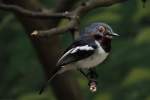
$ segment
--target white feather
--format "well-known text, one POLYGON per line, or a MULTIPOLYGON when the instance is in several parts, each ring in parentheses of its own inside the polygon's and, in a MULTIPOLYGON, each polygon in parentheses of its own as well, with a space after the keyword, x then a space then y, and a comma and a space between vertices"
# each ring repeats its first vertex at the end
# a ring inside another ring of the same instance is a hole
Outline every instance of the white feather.
POLYGON ((70 53, 73 49, 73 48, 69 50, 58 60, 57 64, 58 63, 63 59, 63 58, 69 54, 70 54, 70 53))
POLYGON ((94 48, 90 47, 92 46, 86 45, 84 46, 78 46, 74 48, 71 52, 72 54, 78 51, 79 50, 86 50, 86 51, 90 50, 94 50, 94 48))
POLYGON ((70 54, 76 53, 78 50, 86 50, 86 51, 90 50, 94 50, 95 49, 87 45, 83 46, 78 46, 69 50, 59 59, 58 63, 65 57, 70 54))

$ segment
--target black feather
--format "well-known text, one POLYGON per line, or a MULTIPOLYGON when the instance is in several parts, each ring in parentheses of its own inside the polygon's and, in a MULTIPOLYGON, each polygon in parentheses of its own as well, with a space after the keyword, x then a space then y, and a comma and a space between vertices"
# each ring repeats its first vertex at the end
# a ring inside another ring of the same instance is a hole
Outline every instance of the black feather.
POLYGON ((80 47, 83 46, 87 45, 93 48, 93 50, 76 50, 78 51, 74 53, 70 53, 65 56, 65 57, 58 61, 57 65, 55 66, 63 66, 67 64, 68 64, 81 60, 90 56, 94 53, 96 48, 97 48, 97 44, 96 46, 95 41, 93 38, 86 36, 87 37, 83 37, 79 39, 74 42, 68 47, 64 53, 65 54, 70 50, 73 48, 79 47, 80 45, 80 47))
POLYGON ((39 94, 43 94, 42 93, 47 86, 48 86, 52 79, 53 80, 58 73, 59 75, 60 70, 61 72, 61 67, 56 68, 52 73, 52 77, 51 75, 50 77, 47 81, 46 83, 45 81, 45 85, 44 83, 40 89, 39 94))

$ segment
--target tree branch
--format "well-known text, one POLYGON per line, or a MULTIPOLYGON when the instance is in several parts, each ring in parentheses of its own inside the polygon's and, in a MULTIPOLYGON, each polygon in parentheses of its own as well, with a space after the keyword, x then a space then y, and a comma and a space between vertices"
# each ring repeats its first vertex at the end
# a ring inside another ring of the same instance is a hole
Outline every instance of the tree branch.
POLYGON ((31 34, 31 35, 36 36, 36 35, 41 36, 48 36, 61 34, 65 32, 71 30, 69 29, 73 29, 77 27, 78 27, 79 24, 78 23, 79 18, 84 15, 86 15, 84 14, 96 8, 101 7, 111 6, 111 5, 123 2, 124 1, 128 1, 126 0, 89 0, 89 1, 81 3, 81 4, 77 7, 70 13, 72 17, 71 17, 72 19, 69 23, 69 24, 63 27, 57 27, 44 31, 35 31, 32 33, 31 34))
POLYGON ((37 36, 35 35, 40 36, 44 37, 44 36, 48 37, 53 35, 57 35, 63 32, 74 30, 77 30, 77 27, 74 26, 78 26, 78 21, 77 20, 79 19, 75 18, 73 19, 66 25, 62 27, 57 27, 47 30, 38 31, 36 30, 32 33, 30 34, 33 36, 37 36))
POLYGON ((70 13, 66 11, 67 12, 57 13, 53 13, 49 11, 50 12, 46 11, 48 12, 37 12, 28 10, 24 8, 20 7, 16 5, 9 5, 1 3, 0 4, 0 9, 7 11, 10 11, 20 13, 20 14, 28 17, 43 18, 43 19, 47 18, 45 19, 50 18, 65 18, 70 19, 71 18, 70 13))
POLYGON ((63 33, 70 30, 71 29, 75 30, 76 28, 77 26, 78 28, 79 22, 78 24, 79 17, 83 16, 86 13, 96 8, 101 7, 111 6, 111 5, 123 2, 124 1, 128 1, 126 0, 89 0, 87 1, 82 3, 78 6, 71 12, 54 13, 50 12, 36 12, 25 9, 15 5, 8 5, 1 3, 0 4, 0 9, 7 10, 7 11, 11 11, 19 13, 25 16, 39 18, 65 18, 70 19, 70 21, 67 26, 61 27, 57 27, 47 30, 43 30, 39 31, 35 30, 31 35, 36 36, 47 36, 56 35, 62 33, 63 33))

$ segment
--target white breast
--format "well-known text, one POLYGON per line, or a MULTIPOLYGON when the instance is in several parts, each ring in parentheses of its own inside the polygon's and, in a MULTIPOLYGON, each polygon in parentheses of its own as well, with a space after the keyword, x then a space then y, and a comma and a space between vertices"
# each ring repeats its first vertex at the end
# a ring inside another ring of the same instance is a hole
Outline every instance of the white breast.
POLYGON ((83 68, 89 68, 94 67, 99 64, 103 62, 106 58, 108 55, 109 54, 105 52, 103 48, 102 48, 98 42, 99 41, 95 41, 95 43, 96 43, 98 47, 95 53, 91 56, 83 60, 81 60, 76 63, 78 67, 83 68))

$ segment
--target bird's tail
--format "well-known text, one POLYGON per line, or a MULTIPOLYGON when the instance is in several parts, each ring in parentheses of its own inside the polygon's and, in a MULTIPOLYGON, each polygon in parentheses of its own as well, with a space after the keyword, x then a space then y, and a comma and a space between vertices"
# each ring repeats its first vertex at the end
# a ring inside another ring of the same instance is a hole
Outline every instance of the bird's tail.
POLYGON ((48 85, 55 77, 57 75, 63 72, 62 69, 62 67, 58 67, 60 68, 55 69, 53 73, 52 74, 52 75, 48 80, 41 88, 39 92, 39 94, 43 94, 42 93, 44 90, 48 85))

